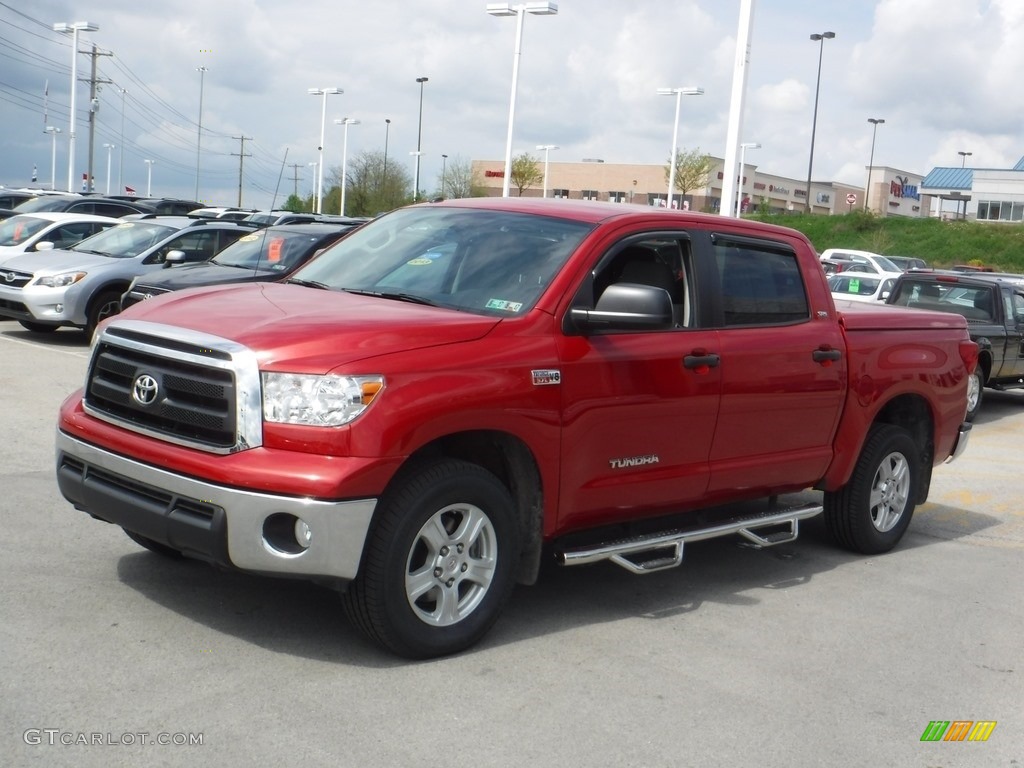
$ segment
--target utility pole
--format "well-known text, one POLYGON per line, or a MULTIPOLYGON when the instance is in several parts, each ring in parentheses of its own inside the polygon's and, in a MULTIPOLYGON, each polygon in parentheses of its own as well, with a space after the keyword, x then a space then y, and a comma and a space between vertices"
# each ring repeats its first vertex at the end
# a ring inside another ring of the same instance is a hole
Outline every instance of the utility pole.
POLYGON ((298 186, 299 176, 298 169, 303 166, 300 164, 292 164, 289 166, 293 168, 293 179, 294 185, 293 196, 297 198, 298 196, 298 186))
POLYGON ((252 140, 252 137, 245 137, 244 134, 236 137, 232 136, 232 138, 241 142, 239 153, 230 153, 234 156, 239 156, 239 174, 238 197, 238 207, 242 207, 242 194, 243 172, 243 164, 245 156, 251 156, 251 153, 247 154, 244 151, 244 145, 245 141, 252 140))
POLYGON ((113 83, 108 79, 97 79, 97 56, 112 56, 111 52, 99 52, 95 43, 93 43, 91 53, 91 75, 88 81, 90 85, 89 117, 88 122, 89 131, 87 176, 86 191, 92 191, 93 179, 93 161, 96 114, 99 104, 97 96, 97 85, 113 83))

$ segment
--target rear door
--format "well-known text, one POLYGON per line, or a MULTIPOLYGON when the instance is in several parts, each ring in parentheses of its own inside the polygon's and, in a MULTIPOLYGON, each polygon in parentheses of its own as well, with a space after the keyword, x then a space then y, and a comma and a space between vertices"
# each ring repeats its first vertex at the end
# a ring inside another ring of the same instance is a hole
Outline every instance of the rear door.
POLYGON ((847 371, 846 348, 836 317, 812 315, 807 286, 796 254, 786 243, 715 233, 708 243, 721 285, 722 302, 718 346, 720 356, 721 402, 710 458, 709 494, 727 493, 732 489, 769 488, 781 484, 812 484, 823 475, 831 459, 833 440, 843 403, 847 371))

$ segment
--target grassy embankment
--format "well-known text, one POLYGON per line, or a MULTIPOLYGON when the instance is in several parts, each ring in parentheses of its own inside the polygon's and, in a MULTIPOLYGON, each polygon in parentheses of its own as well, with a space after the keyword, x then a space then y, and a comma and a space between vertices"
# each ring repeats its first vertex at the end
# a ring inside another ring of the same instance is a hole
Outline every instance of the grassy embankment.
POLYGON ((750 218, 790 227, 803 232, 820 252, 828 248, 844 247, 889 255, 922 257, 932 267, 948 267, 958 263, 990 267, 998 271, 1024 273, 1024 224, 981 223, 970 221, 942 221, 938 219, 910 219, 891 217, 884 218, 858 211, 849 214, 832 216, 798 214, 778 215, 752 214, 750 218))

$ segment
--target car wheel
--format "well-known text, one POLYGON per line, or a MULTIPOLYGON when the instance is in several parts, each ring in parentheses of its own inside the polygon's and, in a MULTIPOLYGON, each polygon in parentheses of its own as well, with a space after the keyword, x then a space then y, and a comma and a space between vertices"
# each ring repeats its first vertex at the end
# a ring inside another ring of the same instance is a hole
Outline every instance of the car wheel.
POLYGON ((967 408, 965 418, 966 422, 972 422, 979 411, 983 397, 984 381, 984 373, 979 367, 971 376, 968 383, 967 402, 967 408))
POLYGON ((143 547, 153 552, 163 556, 178 559, 183 557, 182 553, 178 550, 133 532, 126 529, 122 529, 131 540, 143 547))
POLYGON ((86 332, 90 338, 95 332, 96 328, 100 322, 119 313, 121 292, 111 291, 106 291, 99 294, 93 301, 88 311, 86 332))
POLYGON ((28 321, 19 321, 21 326, 30 331, 38 333, 50 333, 55 332, 59 326, 28 321))
POLYGON ((900 540, 908 527, 914 510, 921 462, 918 449, 907 431, 897 426, 883 424, 872 427, 848 485, 838 491, 826 493, 824 499, 825 520, 832 538, 843 548, 866 554, 878 554, 891 550, 900 540))
POLYGON ((400 482, 382 500, 358 576, 342 598, 349 619, 373 641, 399 655, 411 658, 430 658, 458 652, 476 643, 494 625, 514 586, 514 566, 518 559, 519 539, 513 504, 508 491, 493 474, 466 461, 444 460, 420 468, 400 482))

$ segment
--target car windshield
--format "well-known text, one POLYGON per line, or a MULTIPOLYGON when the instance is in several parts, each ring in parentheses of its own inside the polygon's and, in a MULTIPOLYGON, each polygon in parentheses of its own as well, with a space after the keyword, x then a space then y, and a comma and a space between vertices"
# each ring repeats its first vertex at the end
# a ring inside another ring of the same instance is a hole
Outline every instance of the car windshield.
POLYGON ((884 271, 891 272, 899 272, 903 270, 888 258, 884 256, 874 256, 875 263, 884 271))
POLYGON ((49 212, 62 211, 67 207, 69 195, 43 195, 25 201, 16 206, 15 209, 18 213, 49 212))
POLYGON ((295 231, 283 231, 276 229, 258 232, 246 235, 224 249, 211 260, 215 264, 252 270, 259 269, 278 272, 288 271, 298 265, 303 259, 321 240, 323 236, 295 231))
POLYGON ((47 220, 31 216, 17 215, 0 222, 0 246, 15 246, 23 244, 30 238, 44 229, 49 224, 47 220))
POLYGON ((871 296, 878 290, 880 279, 869 276, 862 273, 854 275, 840 273, 829 278, 829 286, 832 293, 837 294, 864 296, 871 296))
POLYGON ((115 258, 132 258, 147 250, 172 234, 176 228, 151 222, 124 222, 87 238, 68 250, 98 254, 115 258))
POLYGON ((529 310, 591 228, 589 224, 542 216, 449 207, 413 207, 381 216, 352 233, 296 272, 291 280, 333 289, 370 294, 500 316, 518 315, 529 310))

